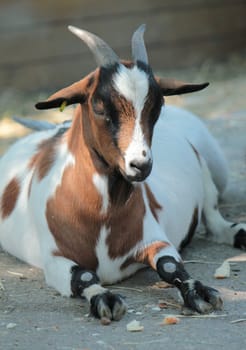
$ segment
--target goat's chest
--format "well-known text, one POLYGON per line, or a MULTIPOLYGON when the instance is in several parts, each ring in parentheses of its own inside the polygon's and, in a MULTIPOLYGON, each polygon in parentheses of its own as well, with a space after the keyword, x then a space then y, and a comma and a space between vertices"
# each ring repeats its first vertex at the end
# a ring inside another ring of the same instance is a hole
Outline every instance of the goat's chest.
POLYGON ((54 253, 55 255, 62 256, 74 261, 85 268, 91 269, 97 272, 102 281, 108 282, 112 282, 120 279, 136 271, 136 264, 126 269, 124 263, 132 256, 134 251, 143 238, 143 224, 145 212, 145 208, 141 188, 138 188, 124 205, 120 207, 109 205, 107 212, 103 213, 102 208, 106 208, 103 200, 93 213, 73 200, 64 204, 65 198, 59 194, 59 189, 56 193, 56 196, 47 203, 46 217, 48 225, 57 245, 57 249, 54 253), (60 202, 58 211, 58 202, 60 202))

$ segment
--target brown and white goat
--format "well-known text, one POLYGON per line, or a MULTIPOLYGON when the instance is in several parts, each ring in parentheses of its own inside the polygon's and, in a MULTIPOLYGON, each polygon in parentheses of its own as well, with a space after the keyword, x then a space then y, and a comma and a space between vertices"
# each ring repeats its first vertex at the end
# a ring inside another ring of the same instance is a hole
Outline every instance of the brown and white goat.
POLYGON ((191 92, 203 89, 207 84, 196 85, 155 77, 149 65, 143 38, 143 25, 134 33, 132 41, 133 62, 122 62, 108 45, 95 35, 73 27, 69 29, 87 44, 95 57, 99 67, 85 78, 57 92, 46 101, 36 105, 40 110, 78 103, 73 121, 56 126, 49 126, 20 140, 12 146, 0 160, 0 241, 4 249, 19 258, 44 270, 46 281, 63 295, 84 296, 90 302, 92 314, 100 318, 104 316, 118 321, 126 311, 126 305, 121 296, 112 293, 100 285, 113 283, 131 275, 143 266, 150 265, 164 281, 175 285, 180 291, 186 306, 201 313, 221 308, 222 302, 218 292, 191 278, 185 269, 177 250, 189 242, 203 214, 208 230, 213 233, 215 241, 228 242, 242 248, 246 246, 246 232, 244 224, 232 224, 221 217, 217 207, 218 193, 225 189, 227 178, 227 166, 218 145, 201 122, 192 114, 174 107, 164 106, 163 96, 191 92), (154 126, 158 120, 153 140, 154 126))

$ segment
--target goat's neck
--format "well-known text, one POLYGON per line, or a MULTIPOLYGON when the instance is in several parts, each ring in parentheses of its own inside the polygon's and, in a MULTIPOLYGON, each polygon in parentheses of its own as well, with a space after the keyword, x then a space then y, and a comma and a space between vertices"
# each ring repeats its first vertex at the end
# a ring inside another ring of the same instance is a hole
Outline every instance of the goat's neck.
MULTIPOLYGON (((82 116, 77 110, 71 127, 67 135, 68 146, 75 158, 75 165, 73 169, 73 177, 77 179, 76 183, 80 183, 83 188, 83 192, 91 189, 88 185, 92 180, 94 174, 98 174, 108 178, 108 192, 111 205, 118 206, 124 205, 133 193, 134 191, 134 186, 123 178, 121 174, 113 169, 110 169, 104 162, 100 155, 96 153, 94 149, 89 147, 85 142, 83 128, 82 116)), ((79 189, 75 189, 76 192, 79 193, 79 189)), ((98 193, 98 197, 100 197, 101 193, 98 193)))

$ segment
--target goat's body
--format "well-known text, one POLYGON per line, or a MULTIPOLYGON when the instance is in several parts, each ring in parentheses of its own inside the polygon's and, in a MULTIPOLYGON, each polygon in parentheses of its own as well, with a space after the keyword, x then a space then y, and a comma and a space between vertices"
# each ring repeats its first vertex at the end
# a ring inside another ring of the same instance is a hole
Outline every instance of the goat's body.
MULTIPOLYGON (((139 184, 133 185, 140 190, 145 209, 143 220, 143 233, 141 241, 135 243, 125 252, 116 257, 109 256, 108 249, 113 249, 117 241, 131 240, 132 232, 121 232, 121 237, 117 237, 117 223, 112 243, 108 242, 107 238, 110 234, 110 230, 105 224, 101 224, 99 235, 96 240, 96 248, 93 257, 98 260, 97 273, 103 283, 112 283, 130 275, 143 265, 136 263, 128 264, 122 269, 123 264, 134 255, 137 250, 156 241, 171 241, 174 246, 178 248, 189 232, 194 216, 194 210, 197 210, 197 224, 200 220, 204 201, 204 186, 200 162, 203 157, 206 161, 217 186, 221 190, 225 188, 227 170, 225 161, 216 142, 209 133, 203 124, 191 114, 187 112, 174 107, 165 107, 157 125, 153 142, 153 152, 154 164, 152 172, 148 178, 147 183, 158 204, 155 216, 147 197, 145 184, 139 184), (221 181, 217 180, 219 173, 221 181)), ((75 161, 73 156, 69 151, 64 137, 60 138, 56 145, 56 159, 41 181, 37 181, 38 173, 31 165, 40 143, 47 142, 61 131, 61 126, 56 128, 32 134, 14 144, 6 154, 1 158, 0 165, 1 180, 0 185, 0 197, 3 201, 4 193, 7 187, 14 178, 21 189, 13 209, 5 218, 4 210, 10 210, 2 208, 0 228, 0 241, 4 249, 22 260, 46 270, 50 260, 59 249, 56 241, 49 228, 46 215, 48 202, 54 195, 61 184, 64 170, 73 166, 75 161)), ((94 187, 102 201, 101 211, 107 210, 108 202, 108 181, 99 174, 94 174, 94 187)), ((86 268, 92 268, 93 264, 86 261, 87 252, 82 245, 79 249, 84 260, 77 256, 73 259, 82 264, 86 268)), ((73 198, 69 198, 69 203, 63 203, 67 206, 73 205, 73 198)), ((84 240, 76 240, 72 243, 78 246, 84 240)), ((125 219, 131 220, 131 215, 135 216, 134 212, 129 214, 125 219)), ((59 291, 66 294, 65 287, 59 291)), ((88 198, 81 198, 83 203, 88 198)), ((67 134, 64 128, 61 133, 67 134)), ((10 194, 9 201, 13 200, 10 194)), ((48 282, 52 283, 46 275, 48 282)))

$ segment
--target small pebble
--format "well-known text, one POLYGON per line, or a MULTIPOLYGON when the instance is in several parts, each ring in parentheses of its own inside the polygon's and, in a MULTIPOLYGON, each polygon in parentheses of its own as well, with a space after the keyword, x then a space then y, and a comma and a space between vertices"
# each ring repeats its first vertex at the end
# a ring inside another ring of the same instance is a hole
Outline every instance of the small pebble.
POLYGON ((131 313, 130 314, 134 312, 136 310, 132 309, 128 309, 127 312, 127 313, 131 313))
POLYGON ((127 331, 132 332, 137 332, 142 331, 144 330, 144 326, 141 325, 139 321, 134 320, 132 321, 126 325, 127 331))
POLYGON ((6 327, 8 329, 12 329, 16 327, 18 325, 15 323, 8 323, 6 327))
POLYGON ((100 320, 101 324, 103 325, 107 325, 111 324, 111 320, 110 319, 106 317, 102 317, 100 320))
POLYGON ((153 306, 152 311, 160 311, 162 309, 159 307, 154 307, 153 306))
POLYGON ((221 266, 217 268, 214 274, 214 276, 216 279, 220 279, 229 278, 230 276, 230 265, 228 261, 224 261, 221 266))

